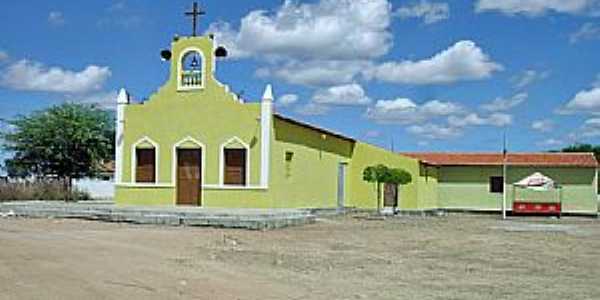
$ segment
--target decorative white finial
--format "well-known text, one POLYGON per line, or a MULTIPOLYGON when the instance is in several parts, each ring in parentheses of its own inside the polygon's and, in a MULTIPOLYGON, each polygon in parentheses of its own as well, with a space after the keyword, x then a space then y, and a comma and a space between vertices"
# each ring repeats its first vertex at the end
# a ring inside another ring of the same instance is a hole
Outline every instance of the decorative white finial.
POLYGON ((268 84, 265 89, 262 99, 262 101, 267 101, 271 102, 274 100, 273 91, 271 84, 268 84))
POLYGON ((117 99, 117 103, 120 104, 129 104, 129 95, 125 89, 123 87, 119 92, 117 99))

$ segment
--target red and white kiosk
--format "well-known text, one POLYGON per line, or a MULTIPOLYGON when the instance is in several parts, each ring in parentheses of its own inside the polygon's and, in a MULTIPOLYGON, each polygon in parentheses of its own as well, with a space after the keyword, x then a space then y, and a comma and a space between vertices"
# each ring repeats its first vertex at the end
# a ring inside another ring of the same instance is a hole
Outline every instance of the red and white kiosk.
POLYGON ((562 190, 560 186, 555 183, 552 179, 538 172, 537 172, 513 184, 513 214, 548 215, 555 215, 560 217, 562 209, 562 190))

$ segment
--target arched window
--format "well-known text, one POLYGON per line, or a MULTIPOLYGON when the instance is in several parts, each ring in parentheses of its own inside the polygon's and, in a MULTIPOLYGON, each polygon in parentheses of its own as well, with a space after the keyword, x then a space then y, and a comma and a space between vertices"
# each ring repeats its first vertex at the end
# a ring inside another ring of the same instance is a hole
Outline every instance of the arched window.
POLYGON ((249 146, 240 139, 235 137, 221 145, 221 181, 223 185, 246 186, 249 182, 249 146))
POLYGON ((135 183, 156 183, 158 170, 157 162, 158 152, 158 145, 153 141, 148 138, 144 138, 133 144, 132 155, 133 160, 132 169, 132 176, 135 183))
POLYGON ((199 88, 203 86, 203 72, 204 62, 203 57, 200 51, 196 50, 191 50, 186 52, 185 52, 181 59, 180 64, 180 71, 179 86, 184 89, 195 88, 199 88))

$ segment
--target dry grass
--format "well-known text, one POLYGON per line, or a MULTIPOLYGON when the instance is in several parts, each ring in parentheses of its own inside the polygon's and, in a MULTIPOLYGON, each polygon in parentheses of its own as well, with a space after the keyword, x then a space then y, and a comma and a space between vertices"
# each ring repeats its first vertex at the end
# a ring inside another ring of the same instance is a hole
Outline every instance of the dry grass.
POLYGON ((12 201, 35 200, 41 200, 52 201, 70 199, 74 201, 83 200, 90 200, 90 195, 81 191, 75 190, 68 194, 61 182, 55 181, 36 181, 6 182, 0 181, 0 202, 12 201))

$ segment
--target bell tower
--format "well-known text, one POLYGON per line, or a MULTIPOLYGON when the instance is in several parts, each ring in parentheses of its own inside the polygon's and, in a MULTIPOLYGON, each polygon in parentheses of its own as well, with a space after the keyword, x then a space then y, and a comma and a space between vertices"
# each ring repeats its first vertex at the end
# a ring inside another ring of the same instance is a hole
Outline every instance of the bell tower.
POLYGON ((198 17, 205 15, 204 11, 200 9, 198 3, 194 2, 193 7, 191 11, 185 12, 185 17, 192 17, 192 32, 191 36, 175 36, 171 46, 171 50, 164 50, 160 53, 164 61, 171 61, 171 72, 169 83, 175 86, 177 92, 196 92, 204 90, 214 81, 215 62, 217 57, 223 57, 227 56, 227 52, 224 47, 216 47, 213 35, 197 35, 198 17))

